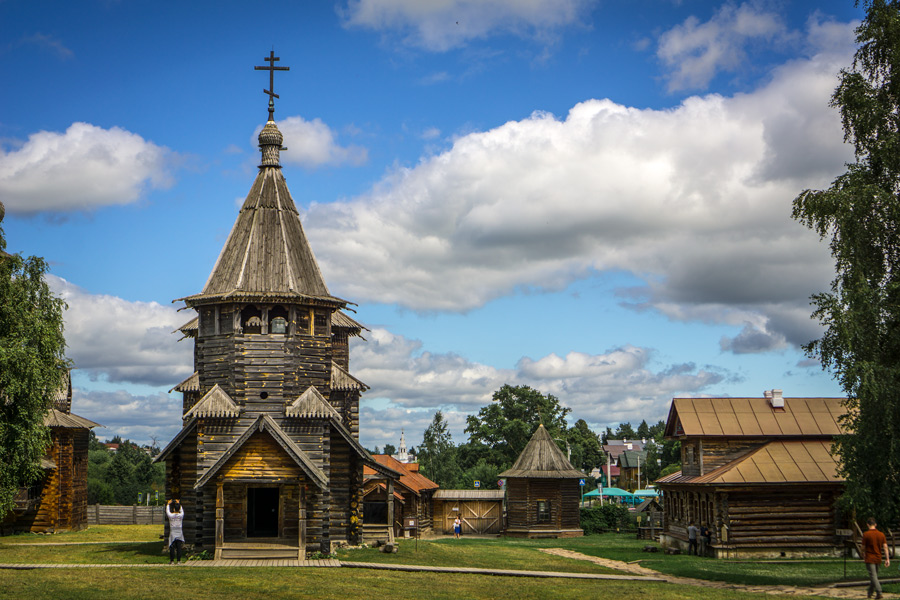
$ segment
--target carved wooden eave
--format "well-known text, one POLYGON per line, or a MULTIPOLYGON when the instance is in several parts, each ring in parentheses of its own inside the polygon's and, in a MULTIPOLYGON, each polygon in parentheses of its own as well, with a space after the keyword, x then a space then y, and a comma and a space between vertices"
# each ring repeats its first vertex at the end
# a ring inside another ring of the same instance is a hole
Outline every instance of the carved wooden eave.
POLYGON ((194 417, 201 418, 234 418, 240 415, 241 409, 223 389, 216 383, 183 417, 184 420, 194 417))
POLYGON ((177 341, 187 338, 196 338, 199 330, 199 316, 195 316, 195 317, 175 330, 181 332, 184 336, 177 341))
POLYGON ((235 441, 199 479, 193 489, 199 489, 206 485, 256 432, 267 432, 285 452, 301 469, 308 478, 321 489, 326 489, 328 485, 328 478, 313 462, 309 457, 278 425, 268 414, 261 414, 235 441))
POLYGON ((276 164, 262 166, 242 207, 227 240, 205 285, 202 292, 182 299, 189 306, 228 299, 254 301, 269 299, 297 302, 307 300, 328 304, 338 309, 348 303, 330 294, 302 227, 300 217, 281 171, 276 164))
POLYGON ((337 363, 332 362, 331 380, 330 384, 331 390, 348 391, 346 390, 363 392, 371 388, 358 379, 351 375, 337 363))
POLYGON ((174 391, 185 393, 183 392, 196 392, 200 390, 199 377, 199 372, 194 372, 193 374, 169 390, 169 394, 174 391))
POLYGON ((361 339, 366 340, 361 334, 362 330, 371 331, 359 323, 342 311, 336 311, 332 316, 332 328, 340 328, 348 330, 348 335, 360 337, 361 339))
POLYGON ((306 391, 290 404, 285 406, 285 416, 293 418, 333 418, 340 421, 341 417, 337 411, 325 398, 318 390, 315 386, 310 386, 306 391))

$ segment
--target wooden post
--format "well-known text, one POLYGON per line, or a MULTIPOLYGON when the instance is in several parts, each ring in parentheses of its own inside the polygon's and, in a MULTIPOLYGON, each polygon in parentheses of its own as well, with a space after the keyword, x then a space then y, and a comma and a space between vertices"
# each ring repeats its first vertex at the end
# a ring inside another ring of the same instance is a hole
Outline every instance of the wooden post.
POLYGON ((388 542, 394 542, 394 484, 393 479, 389 478, 387 480, 387 499, 388 501, 387 506, 388 534, 388 542))
POLYGON ((216 482, 216 514, 215 537, 215 543, 214 560, 220 560, 224 543, 224 498, 223 483, 221 479, 216 482))
POLYGON ((298 506, 299 504, 299 541, 298 560, 302 561, 305 560, 307 529, 306 489, 305 488, 305 483, 301 481, 299 484, 298 506))

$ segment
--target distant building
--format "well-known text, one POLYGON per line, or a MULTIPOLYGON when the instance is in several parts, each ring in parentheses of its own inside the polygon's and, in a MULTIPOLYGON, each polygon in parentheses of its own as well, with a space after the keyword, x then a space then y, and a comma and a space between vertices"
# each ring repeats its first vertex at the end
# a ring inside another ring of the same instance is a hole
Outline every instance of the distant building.
POLYGON ((400 474, 400 478, 392 483, 383 476, 384 469, 379 472, 368 466, 364 467, 363 511, 364 515, 364 537, 368 537, 365 532, 376 525, 392 525, 394 536, 402 536, 405 528, 404 518, 415 517, 420 533, 431 532, 433 524, 433 507, 432 496, 439 486, 419 472, 419 463, 404 463, 391 456, 374 454, 373 458, 384 467, 400 474), (388 497, 389 487, 392 494, 388 497))
POLYGON ((410 463, 416 463, 416 457, 408 452, 405 440, 405 435, 403 430, 401 430, 401 435, 400 442, 397 454, 391 455, 392 458, 401 463, 407 464, 410 463))
POLYGON ((646 442, 643 440, 631 440, 625 439, 619 440, 609 439, 607 443, 602 445, 603 452, 607 454, 608 458, 612 465, 618 465, 619 458, 622 453, 628 451, 643 451, 646 442))
POLYGON ((51 407, 44 418, 44 424, 50 428, 52 443, 46 454, 41 460, 44 477, 29 487, 21 487, 15 498, 15 509, 4 518, 0 528, 4 532, 21 531, 44 533, 83 529, 87 524, 87 472, 90 429, 101 425, 71 413, 72 393, 71 380, 67 373, 65 385, 57 394, 51 407))
POLYGON ((642 450, 623 451, 619 456, 618 465, 620 472, 618 480, 618 487, 630 491, 641 489, 642 485, 647 483, 646 472, 647 451, 642 450))

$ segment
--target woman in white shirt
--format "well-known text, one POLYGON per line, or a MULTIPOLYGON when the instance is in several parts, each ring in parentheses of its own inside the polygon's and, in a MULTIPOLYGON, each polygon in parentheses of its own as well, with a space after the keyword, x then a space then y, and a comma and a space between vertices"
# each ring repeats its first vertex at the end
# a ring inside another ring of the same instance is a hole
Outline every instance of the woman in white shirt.
POLYGON ((184 544, 183 527, 184 513, 178 499, 173 500, 169 499, 166 505, 166 514, 169 521, 170 534, 169 537, 169 544, 170 564, 174 564, 177 556, 177 561, 181 562, 182 553, 184 544))

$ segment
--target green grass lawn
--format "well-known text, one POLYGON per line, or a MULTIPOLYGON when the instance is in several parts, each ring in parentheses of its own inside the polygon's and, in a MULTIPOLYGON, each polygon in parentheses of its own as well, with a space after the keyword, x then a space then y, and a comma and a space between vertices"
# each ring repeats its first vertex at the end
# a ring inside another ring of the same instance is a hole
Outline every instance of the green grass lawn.
POLYGON ((0 598, 27 598, 31 600, 95 600, 99 598, 114 598, 118 600, 183 598, 269 600, 284 598, 335 600, 377 597, 399 600, 424 598, 440 600, 477 599, 519 600, 581 600, 598 597, 629 598, 651 598, 655 600, 692 600, 701 596, 706 600, 764 600, 770 596, 725 590, 704 589, 661 583, 518 578, 460 574, 410 573, 341 568, 303 569, 273 568, 196 568, 167 566, 147 569, 57 569, 22 571, 0 571, 0 598))
MULTIPOLYGON (((50 535, 19 535, 0 538, 0 563, 159 564, 159 569, 122 569, 0 570, 0 598, 95 598, 105 593, 117 598, 226 597, 261 598, 293 597, 344 598, 378 593, 400 598, 549 598, 555 600, 610 594, 633 597, 639 595, 661 600, 696 598, 701 591, 692 586, 629 582, 515 578, 433 573, 429 574, 374 571, 361 569, 205 568, 169 567, 167 555, 162 554, 161 526, 97 526, 83 531, 50 535)), ((843 580, 842 560, 811 560, 765 563, 754 561, 731 561, 641 552, 646 543, 628 535, 608 534, 561 540, 484 539, 444 539, 425 541, 400 540, 400 552, 388 555, 374 549, 344 550, 339 553, 340 560, 364 562, 595 573, 617 573, 589 562, 558 557, 539 552, 539 548, 564 548, 591 555, 640 564, 665 574, 745 584, 820 585, 843 580)), ((763 598, 751 594, 704 588, 701 595, 712 600, 763 598)), ((865 579, 864 568, 859 560, 847 560, 847 579, 865 579)), ((882 579, 897 573, 896 566, 882 571, 882 579)), ((891 585, 884 590, 898 593, 900 586, 891 585)))

